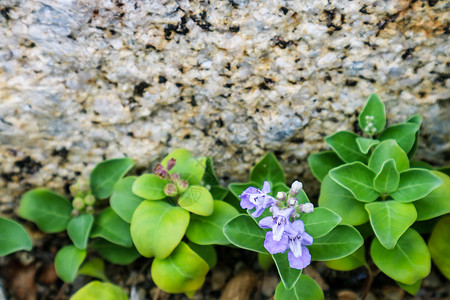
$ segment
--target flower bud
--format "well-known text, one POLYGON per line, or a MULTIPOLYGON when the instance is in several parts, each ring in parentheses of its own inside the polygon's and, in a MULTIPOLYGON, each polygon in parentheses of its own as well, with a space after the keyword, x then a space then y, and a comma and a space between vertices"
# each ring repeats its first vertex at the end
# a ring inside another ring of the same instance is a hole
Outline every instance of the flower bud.
POLYGON ((278 200, 283 201, 285 200, 287 196, 285 192, 278 192, 276 196, 276 197, 278 200))
POLYGON ((167 177, 168 173, 167 171, 162 164, 157 164, 153 170, 154 173, 158 176, 164 179, 167 177))
POLYGON ((80 180, 78 183, 79 190, 83 192, 85 192, 89 191, 90 187, 88 182, 84 180, 80 180))
POLYGON ((287 205, 291 207, 295 207, 298 203, 298 202, 296 198, 291 197, 291 199, 290 197, 287 201, 287 205))
POLYGON ((74 197, 76 196, 78 192, 78 188, 76 184, 72 184, 71 186, 70 184, 69 190, 72 196, 74 197))
POLYGON ((167 170, 169 171, 174 167, 176 163, 176 159, 174 158, 170 158, 167 163, 167 170))
POLYGON ((294 196, 298 195, 298 194, 302 189, 303 186, 301 182, 297 181, 293 181, 295 182, 291 185, 290 193, 289 191, 290 195, 290 196, 294 196))
POLYGON ((176 185, 172 183, 169 183, 165 185, 164 190, 165 195, 170 196, 168 197, 173 197, 178 195, 178 191, 176 185))
POLYGON ((300 207, 300 211, 304 213, 312 213, 314 211, 314 207, 312 203, 304 203, 306 204, 301 204, 300 207))
POLYGON ((86 209, 86 213, 92 214, 94 211, 94 210, 93 206, 88 206, 86 209))
POLYGON ((84 200, 85 204, 90 205, 94 205, 96 200, 94 196, 91 194, 87 196, 86 196, 84 200))
POLYGON ((83 198, 79 197, 75 197, 77 198, 74 198, 72 204, 74 209, 78 210, 82 210, 84 208, 85 204, 83 198))
POLYGON ((179 192, 182 193, 186 191, 189 185, 189 182, 187 180, 183 179, 176 181, 176 185, 178 189, 179 192))

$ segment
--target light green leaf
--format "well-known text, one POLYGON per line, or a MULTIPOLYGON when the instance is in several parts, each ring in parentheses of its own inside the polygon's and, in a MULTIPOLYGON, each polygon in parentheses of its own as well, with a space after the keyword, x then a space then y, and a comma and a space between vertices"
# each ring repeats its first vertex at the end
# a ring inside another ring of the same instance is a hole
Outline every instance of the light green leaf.
POLYGON ((297 269, 293 268, 290 267, 288 259, 288 255, 285 253, 280 253, 272 255, 276 266, 282 282, 284 286, 287 290, 289 290, 293 288, 300 278, 302 273, 302 270, 297 269))
POLYGON ((434 262, 444 276, 450 281, 450 255, 449 257, 450 249, 450 215, 446 216, 441 218, 434 228, 428 242, 429 251, 434 262))
POLYGON ((393 249, 399 239, 404 233, 414 222, 416 220, 417 214, 413 204, 407 203, 401 203, 394 201, 384 201, 380 202, 368 203, 365 207, 369 214, 371 224, 377 238, 384 247, 388 249, 393 249))
POLYGON ((439 177, 444 183, 429 194, 423 198, 418 200, 413 203, 415 205, 418 215, 417 220, 426 220, 440 216, 445 214, 450 213, 450 177, 442 172, 436 171, 430 171, 435 175, 439 177))
POLYGON ((59 250, 55 258, 55 269, 58 276, 64 281, 69 283, 73 282, 77 275, 79 267, 80 267, 86 256, 86 250, 82 250, 72 245, 66 246, 59 250))
POLYGON ((343 161, 349 163, 353 162, 358 161, 365 163, 367 162, 368 156, 361 152, 356 140, 359 136, 353 132, 345 131, 340 131, 325 138, 326 143, 330 146, 343 161))
POLYGON ((395 162, 393 159, 389 159, 383 164, 382 168, 376 176, 373 183, 374 189, 378 192, 384 194, 389 194, 397 190, 399 183, 400 179, 400 175, 396 168, 395 162))
POLYGON ((67 232, 70 238, 76 247, 83 250, 86 249, 89 236, 92 226, 94 222, 94 217, 89 214, 80 214, 69 221, 67 228, 67 232))
POLYGON ((304 214, 302 219, 304 223, 305 227, 305 231, 309 234, 314 238, 322 237, 330 232, 334 228, 339 224, 342 219, 339 215, 328 209, 323 207, 315 208, 313 213, 304 214))
POLYGON ((408 123, 403 123, 394 125, 387 128, 383 131, 379 137, 380 140, 382 141, 390 139, 394 139, 401 148, 407 153, 411 150, 413 146, 416 139, 416 134, 421 126, 414 123, 406 122, 408 123))
POLYGON ((420 288, 422 283, 422 278, 415 283, 411 285, 404 284, 400 282, 396 282, 399 286, 410 294, 412 295, 416 295, 420 288))
POLYGON ((374 150, 369 160, 369 164, 368 165, 375 173, 379 173, 383 166, 383 165, 387 160, 392 159, 395 161, 397 170, 400 172, 407 170, 409 167, 409 160, 407 155, 397 144, 394 140, 390 139, 380 143, 374 150))
POLYGON ((339 225, 326 235, 322 237, 314 239, 314 241, 312 245, 308 247, 313 260, 324 261, 337 259, 348 256, 362 246, 364 241, 361 235, 354 227, 346 225, 339 225))
POLYGON ((386 120, 385 107, 384 103, 382 102, 377 94, 371 94, 368 99, 366 104, 358 118, 359 124, 362 130, 369 135, 373 135, 381 132, 384 128, 386 124, 386 120))
POLYGON ((97 217, 94 223, 94 226, 91 232, 91 237, 101 237, 111 242, 112 243, 126 247, 131 247, 133 243, 131 238, 130 231, 130 225, 121 219, 112 209, 113 208, 108 207, 101 212, 97 217))
POLYGON ((254 220, 248 215, 241 214, 232 219, 224 225, 224 235, 226 236, 230 243, 240 248, 262 253, 266 254, 269 252, 264 248, 264 244, 265 236, 266 232, 256 224, 254 220))
POLYGON ((204 175, 205 171, 206 164, 207 158, 205 157, 198 158, 194 158, 188 150, 184 149, 177 149, 172 152, 165 157, 161 163, 165 167, 167 167, 167 163, 171 157, 176 159, 176 165, 168 172, 171 174, 179 173, 182 178, 188 180, 191 185, 196 185, 200 184, 204 175))
POLYGON ((78 275, 83 275, 92 277, 100 279, 104 281, 108 281, 107 276, 106 278, 105 271, 104 262, 102 259, 98 258, 94 258, 84 263, 81 267, 78 272, 78 275))
POLYGON ((151 276, 156 285, 162 290, 168 293, 183 293, 195 291, 203 285, 206 275, 209 269, 208 264, 185 243, 181 242, 168 258, 162 259, 155 258, 151 268, 151 276))
POLYGON ((211 193, 205 188, 199 185, 193 185, 188 187, 188 189, 182 194, 178 200, 178 205, 187 210, 195 214, 203 216, 208 216, 213 213, 214 205, 213 199, 211 193))
POLYGON ((71 217, 72 206, 68 199, 64 197, 45 189, 40 188, 29 191, 22 196, 18 213, 20 217, 33 222, 36 223, 40 230, 46 233, 56 233, 65 230, 68 223, 71 217))
POLYGON ((32 245, 31 240, 28 234, 22 225, 12 220, 6 219, 0 217, 0 256, 5 256, 14 252, 22 250, 30 251, 32 249, 32 245))
POLYGON ((140 255, 137 251, 134 246, 130 247, 124 247, 107 241, 101 238, 94 240, 90 246, 100 254, 103 258, 112 263, 122 265, 126 265, 130 264, 140 257, 140 255))
POLYGON ((164 192, 164 188, 168 181, 157 176, 153 174, 145 174, 138 177, 134 182, 132 186, 132 192, 136 195, 142 198, 149 200, 160 200, 166 198, 166 196, 164 192))
POLYGON ((380 195, 373 188, 373 182, 375 177, 375 173, 369 168, 361 162, 353 162, 355 163, 346 164, 331 170, 329 174, 330 178, 343 187, 350 191, 357 200, 364 202, 371 202, 377 199, 380 195))
POLYGON ((442 185, 443 181, 439 177, 428 170, 422 169, 410 169, 400 174, 400 182, 397 190, 390 195, 397 201, 406 203, 415 201, 424 197, 431 193, 435 189, 442 185))
POLYGON ((301 275, 301 276, 293 288, 288 290, 284 286, 281 281, 278 285, 275 291, 274 300, 285 300, 287 299, 291 300, 324 300, 324 295, 321 289, 317 283, 313 279, 306 275, 301 275))
POLYGON ((409 285, 416 283, 419 280, 426 277, 430 273, 431 263, 430 254, 424 240, 422 238, 416 231, 410 228, 402 236, 398 241, 396 245, 393 249, 387 249, 382 246, 378 239, 374 239, 371 246, 371 255, 376 266, 388 276, 397 281, 409 285))
POLYGON ((334 260, 330 260, 325 262, 326 266, 332 269, 340 271, 350 271, 362 266, 366 265, 365 254, 365 249, 364 245, 359 248, 353 253, 347 256, 334 260))
POLYGON ((356 140, 357 143, 360 151, 364 154, 367 154, 372 147, 377 145, 381 142, 379 140, 375 139, 359 137, 357 137, 356 140))
POLYGON ((195 243, 201 245, 213 244, 226 245, 230 243, 223 232, 224 225, 239 214, 237 210, 229 204, 222 201, 214 200, 214 212, 209 216, 202 216, 192 215, 189 225, 186 231, 186 236, 195 243))
POLYGON ((164 201, 147 201, 141 203, 133 215, 131 223, 131 235, 134 243, 139 253, 144 256, 149 257, 155 256, 160 259, 168 257, 180 242, 184 235, 190 219, 189 213, 181 207, 174 206, 164 201))
POLYGON ((332 169, 345 163, 332 151, 325 151, 323 152, 315 153, 308 156, 308 161, 312 174, 321 182, 331 169, 332 169))
POLYGON ((252 169, 250 173, 250 181, 256 182, 262 185, 264 181, 269 181, 273 185, 280 183, 285 183, 286 181, 283 169, 282 168, 277 159, 273 153, 267 153, 252 169))
POLYGON ((319 201, 319 206, 330 209, 339 215, 342 219, 341 224, 356 225, 360 225, 366 223, 369 219, 368 215, 364 207, 364 203, 359 201, 346 189, 332 180, 329 176, 326 176, 323 181, 321 187, 319 201))
POLYGON ((105 300, 129 300, 126 294, 121 288, 110 283, 104 283, 97 281, 93 281, 84 286, 73 295, 70 300, 100 300, 98 299, 105 300))
POLYGON ((111 195, 110 202, 111 207, 122 219, 128 223, 130 223, 133 214, 135 210, 144 199, 138 196, 132 192, 132 187, 137 177, 133 176, 128 176, 118 181, 114 187, 113 194, 111 195))
POLYGON ((90 188, 94 196, 99 199, 103 199, 107 198, 112 194, 115 183, 125 175, 134 165, 134 161, 129 158, 121 158, 117 159, 112 159, 101 162, 95 166, 90 175, 90 188))
POLYGON ((210 269, 213 269, 217 263, 217 255, 215 250, 213 246, 211 245, 199 245, 189 241, 188 245, 191 249, 192 250, 200 256, 208 265, 210 269))

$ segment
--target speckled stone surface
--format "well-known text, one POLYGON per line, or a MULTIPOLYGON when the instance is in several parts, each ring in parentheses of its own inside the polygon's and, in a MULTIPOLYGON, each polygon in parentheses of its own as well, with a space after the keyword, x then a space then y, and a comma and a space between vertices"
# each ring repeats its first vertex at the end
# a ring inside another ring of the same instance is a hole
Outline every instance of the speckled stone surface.
POLYGON ((80 175, 88 175, 93 166, 102 159, 126 156, 134 158, 141 169, 152 166, 171 150, 181 147, 191 150, 197 155, 211 155, 216 161, 219 174, 224 182, 247 179, 249 168, 267 151, 274 151, 288 172, 288 178, 307 181, 311 179, 306 160, 308 154, 325 148, 323 137, 338 130, 355 128, 357 116, 369 94, 376 91, 386 103, 389 121, 394 124, 417 112, 425 117, 422 129, 422 143, 417 156, 437 165, 448 162, 450 144, 449 99, 449 2, 432 0, 355 1, 256 1, 240 0, 218 1, 176 1, 0 0, 0 211, 5 214, 13 214, 21 194, 32 187, 45 186, 61 192, 80 175))

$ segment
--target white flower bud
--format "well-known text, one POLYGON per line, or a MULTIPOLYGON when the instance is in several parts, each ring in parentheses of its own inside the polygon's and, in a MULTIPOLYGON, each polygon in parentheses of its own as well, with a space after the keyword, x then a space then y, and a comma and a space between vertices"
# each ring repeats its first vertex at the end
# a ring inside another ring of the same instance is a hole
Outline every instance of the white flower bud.
POLYGON ((312 203, 307 203, 300 205, 300 211, 304 213, 312 213, 314 211, 314 207, 312 203))
POLYGON ((297 181, 293 181, 295 182, 291 185, 290 193, 289 191, 290 195, 290 196, 294 196, 298 195, 298 194, 302 189, 303 186, 301 182, 297 181))
POLYGON ((85 204, 83 200, 84 199, 80 197, 76 197, 73 201, 72 204, 74 209, 78 210, 82 210, 84 208, 85 204))
POLYGON ((285 192, 278 192, 276 196, 277 199, 281 201, 284 201, 285 200, 287 195, 286 194, 285 192))
POLYGON ((293 207, 295 207, 298 203, 297 199, 295 198, 289 198, 287 201, 288 206, 293 207))
POLYGON ((91 194, 87 196, 86 196, 84 200, 84 202, 88 205, 94 205, 96 200, 94 196, 91 194))

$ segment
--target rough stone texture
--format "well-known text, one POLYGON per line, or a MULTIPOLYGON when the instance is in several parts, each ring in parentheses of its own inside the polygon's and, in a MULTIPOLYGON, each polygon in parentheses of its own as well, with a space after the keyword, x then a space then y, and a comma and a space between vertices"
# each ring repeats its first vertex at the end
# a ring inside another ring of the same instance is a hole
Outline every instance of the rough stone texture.
POLYGON ((249 168, 267 151, 274 151, 288 172, 288 178, 308 181, 307 154, 326 148, 323 138, 339 129, 356 129, 356 118, 370 92, 378 92, 386 104, 390 123, 396 123, 415 113, 425 116, 419 157, 437 165, 448 162, 449 140, 449 2, 433 0, 351 1, 296 1, 266 0, 193 1, 21 0, 0 0, 0 211, 8 215, 13 212, 22 193, 31 187, 46 186, 61 192, 80 175, 88 175, 94 164, 105 158, 128 156, 134 158, 142 169, 153 165, 171 150, 182 147, 192 150, 197 155, 210 155, 216 160, 219 174, 226 181, 247 179, 249 168))

